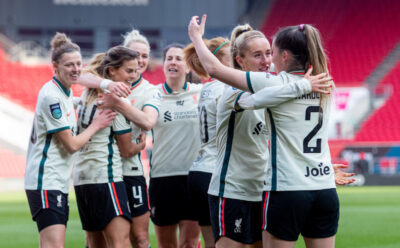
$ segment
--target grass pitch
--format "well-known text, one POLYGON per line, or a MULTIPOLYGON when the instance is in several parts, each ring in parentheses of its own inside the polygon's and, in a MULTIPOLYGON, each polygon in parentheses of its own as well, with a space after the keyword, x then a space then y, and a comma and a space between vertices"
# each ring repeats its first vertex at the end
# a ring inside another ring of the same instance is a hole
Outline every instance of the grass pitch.
MULTIPOLYGON (((400 248, 400 186, 392 187, 342 187, 338 188, 341 210, 339 229, 336 239, 336 247, 342 248, 400 248)), ((24 192, 0 193, 0 247, 8 248, 17 247, 38 247, 38 237, 36 225, 31 219, 26 197, 24 192)), ((75 200, 73 192, 70 199, 70 218, 67 229, 66 238, 66 247, 84 247, 84 235, 82 231, 75 200)), ((157 247, 153 225, 150 228, 150 237, 152 247, 157 247)), ((300 248, 305 247, 301 237, 295 247, 300 248)))

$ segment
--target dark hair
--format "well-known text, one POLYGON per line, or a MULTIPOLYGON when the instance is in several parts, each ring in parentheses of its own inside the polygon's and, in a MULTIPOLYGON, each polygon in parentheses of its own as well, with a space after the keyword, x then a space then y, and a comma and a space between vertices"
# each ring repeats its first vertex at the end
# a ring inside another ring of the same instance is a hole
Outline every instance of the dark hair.
POLYGON ((52 61, 57 63, 61 57, 64 53, 75 52, 75 51, 80 53, 80 47, 76 44, 71 41, 66 35, 67 34, 57 32, 50 42, 51 48, 51 57, 52 61))
POLYGON ((186 47, 182 44, 178 43, 172 43, 168 45, 163 49, 163 62, 165 61, 166 57, 166 55, 169 49, 174 48, 179 48, 183 50, 186 47))
POLYGON ((103 58, 101 62, 96 69, 98 75, 99 75, 106 78, 110 77, 108 68, 112 67, 116 69, 120 68, 123 64, 125 60, 126 61, 137 59, 139 55, 138 52, 134 51, 131 49, 121 46, 116 46, 111 48, 105 53, 103 58))
POLYGON ((278 31, 274 39, 274 44, 279 50, 279 52, 286 50, 290 52, 293 57, 293 61, 290 62, 289 67, 291 69, 307 69, 311 64, 313 67, 313 75, 319 74, 324 72, 328 72, 327 65, 327 60, 322 44, 318 30, 311 25, 305 24, 299 25, 286 27, 278 31))

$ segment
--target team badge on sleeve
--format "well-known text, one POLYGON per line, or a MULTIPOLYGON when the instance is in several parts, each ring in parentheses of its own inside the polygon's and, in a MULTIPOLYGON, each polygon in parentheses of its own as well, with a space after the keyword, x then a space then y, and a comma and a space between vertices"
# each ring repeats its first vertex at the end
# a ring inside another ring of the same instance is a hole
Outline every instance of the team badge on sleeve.
POLYGON ((51 104, 50 106, 50 110, 53 117, 53 118, 58 119, 60 119, 62 116, 62 112, 60 106, 60 104, 58 103, 54 104, 51 104))

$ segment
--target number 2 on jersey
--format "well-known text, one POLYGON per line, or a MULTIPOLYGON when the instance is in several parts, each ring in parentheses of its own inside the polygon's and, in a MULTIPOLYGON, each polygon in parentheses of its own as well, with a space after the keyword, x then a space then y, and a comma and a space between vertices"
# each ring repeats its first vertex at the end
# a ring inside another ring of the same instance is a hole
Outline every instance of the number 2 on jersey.
POLYGON ((304 139, 303 142, 303 153, 320 153, 321 151, 321 140, 320 138, 316 140, 316 146, 313 147, 309 145, 310 140, 315 136, 322 126, 323 121, 322 114, 323 114, 322 109, 318 106, 308 106, 305 112, 305 120, 311 120, 311 113, 316 113, 318 114, 318 123, 304 139), (320 117, 319 114, 320 114, 322 115, 320 117))

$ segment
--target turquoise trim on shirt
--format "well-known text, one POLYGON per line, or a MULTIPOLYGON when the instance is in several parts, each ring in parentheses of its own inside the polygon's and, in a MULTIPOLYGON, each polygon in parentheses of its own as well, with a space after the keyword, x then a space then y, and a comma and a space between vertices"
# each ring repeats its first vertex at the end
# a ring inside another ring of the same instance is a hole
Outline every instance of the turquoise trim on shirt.
POLYGON ((145 106, 149 106, 155 108, 157 111, 159 116, 159 109, 155 106, 151 104, 147 104, 143 105, 142 111, 145 106))
POLYGON ((141 74, 138 80, 132 83, 131 86, 131 87, 135 87, 142 79, 142 74, 141 74))
POLYGON ((47 160, 48 152, 51 143, 52 135, 53 134, 47 134, 44 148, 42 154, 42 158, 39 165, 38 180, 37 190, 42 190, 43 185, 44 167, 46 160, 47 160))
POLYGON ((51 130, 50 130, 46 133, 51 134, 64 130, 69 129, 70 129, 70 126, 67 126, 59 128, 51 130))
MULTIPOLYGON (((164 83, 164 87, 167 93, 169 94, 173 92, 173 91, 168 85, 166 81, 164 83)), ((189 89, 188 88, 188 84, 185 80, 185 83, 182 89, 185 90, 189 89)))
POLYGON ((119 135, 129 133, 133 130, 130 128, 128 129, 118 131, 114 131, 114 134, 119 135))
POLYGON ((65 94, 66 95, 69 97, 70 97, 71 90, 68 90, 67 92, 67 90, 58 79, 54 76, 53 79, 60 87, 65 94))
POLYGON ((234 132, 235 120, 235 116, 236 112, 232 111, 230 115, 229 120, 227 135, 227 139, 225 153, 223 161, 223 165, 221 170, 220 181, 219 197, 224 197, 224 194, 225 182, 228 169, 230 156, 232 148, 233 142, 234 132))
POLYGON ((113 182, 114 182, 113 177, 113 166, 112 168, 113 162, 113 153, 114 153, 112 145, 114 143, 113 140, 113 130, 111 130, 109 137, 109 141, 107 147, 108 145, 108 150, 109 154, 108 155, 108 162, 107 166, 108 174, 108 179, 110 183, 113 182))
POLYGON ((277 143, 276 138, 277 140, 276 133, 276 129, 273 117, 271 111, 268 109, 267 109, 270 121, 271 127, 271 156, 272 174, 271 191, 276 191, 277 187, 277 143))
POLYGON ((247 85, 251 93, 254 93, 254 91, 251 84, 250 73, 251 72, 246 72, 247 85))
POLYGON ((233 106, 235 111, 237 112, 241 112, 245 110, 244 109, 236 110, 236 106, 240 98, 245 92, 243 92, 243 91, 239 93, 234 102, 234 106, 233 106))

